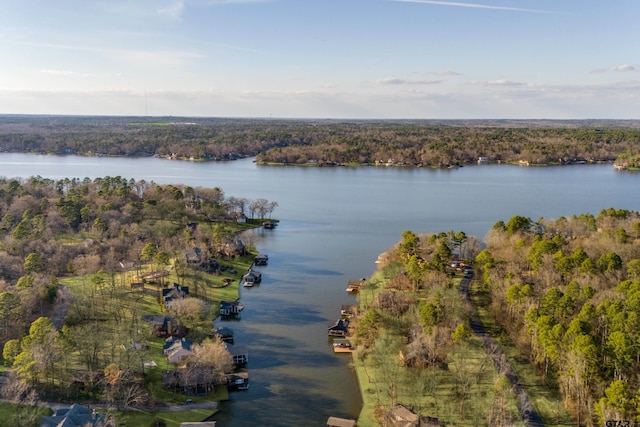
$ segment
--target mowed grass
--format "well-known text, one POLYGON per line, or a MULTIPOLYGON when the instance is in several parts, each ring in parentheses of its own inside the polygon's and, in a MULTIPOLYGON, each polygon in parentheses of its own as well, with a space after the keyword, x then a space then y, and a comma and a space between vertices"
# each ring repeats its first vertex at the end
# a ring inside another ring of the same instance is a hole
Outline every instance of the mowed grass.
POLYGON ((133 427, 144 426, 154 426, 158 422, 164 422, 167 427, 179 427, 182 422, 200 422, 205 420, 217 412, 216 410, 195 409, 191 410, 181 410, 185 408, 180 408, 180 411, 140 411, 132 410, 125 412, 120 412, 114 413, 116 420, 116 425, 121 426, 133 427))
POLYGON ((497 324, 489 309, 491 299, 487 293, 481 291, 477 282, 473 282, 471 288, 471 299, 481 321, 488 331, 496 340, 500 348, 506 356, 518 378, 520 383, 532 401, 543 420, 546 426, 575 426, 575 420, 569 415, 564 406, 560 392, 556 384, 551 381, 546 382, 529 361, 517 348, 515 344, 504 331, 497 324))
MULTIPOLYGON (((162 388, 162 372, 177 368, 167 362, 162 350, 165 339, 151 336, 151 326, 138 320, 144 315, 166 314, 161 303, 161 289, 174 283, 189 286, 191 297, 201 299, 208 303, 210 311, 206 319, 200 322, 198 337, 210 336, 214 329, 214 321, 219 313, 219 301, 234 301, 238 299, 240 278, 253 263, 253 255, 221 262, 227 266, 236 270, 234 274, 226 270, 218 276, 199 271, 187 269, 178 277, 171 266, 165 267, 168 274, 152 283, 145 283, 144 289, 131 289, 131 283, 140 281, 136 276, 158 270, 158 266, 147 265, 138 270, 118 273, 100 273, 101 283, 96 282, 94 275, 78 276, 63 279, 59 282, 68 287, 75 297, 66 318, 72 321, 72 330, 79 328, 80 334, 95 334, 99 342, 87 340, 91 345, 98 345, 98 361, 114 361, 142 373, 143 362, 155 362, 155 366, 144 366, 145 385, 152 399, 169 403, 185 403, 186 396, 162 388), (149 347, 144 353, 131 355, 126 343, 131 341, 130 334, 134 340, 141 339, 149 347), (228 285, 224 284, 223 278, 232 279, 228 285), (112 345, 112 341, 123 344, 112 345)), ((89 369, 81 351, 76 351, 68 356, 69 370, 77 372, 89 369)), ((195 401, 216 401, 229 399, 225 386, 206 396, 188 396, 195 401)))

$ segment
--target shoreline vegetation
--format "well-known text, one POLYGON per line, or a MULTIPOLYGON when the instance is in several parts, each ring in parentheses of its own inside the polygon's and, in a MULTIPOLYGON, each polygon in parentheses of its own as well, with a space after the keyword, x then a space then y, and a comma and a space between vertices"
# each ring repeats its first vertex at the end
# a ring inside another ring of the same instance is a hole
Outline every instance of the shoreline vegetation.
POLYGON ((405 230, 399 243, 378 258, 378 268, 359 290, 359 307, 352 323, 353 362, 362 393, 363 407, 358 421, 365 425, 382 425, 401 416, 423 416, 427 425, 490 426, 533 425, 604 425, 613 420, 640 420, 640 400, 638 320, 640 316, 640 261, 637 250, 640 239, 640 212, 609 208, 598 213, 533 221, 519 215, 496 223, 481 245, 461 232, 418 235, 405 230))
POLYGON ((42 412, 33 408, 50 402, 87 403, 100 412, 107 410, 127 425, 150 425, 154 420, 173 427, 186 420, 201 421, 216 411, 209 401, 227 400, 229 379, 244 375, 246 369, 232 357, 232 349, 216 333, 223 301, 238 303, 241 276, 252 267, 256 253, 252 240, 239 241, 238 232, 263 226, 278 204, 264 199, 250 200, 224 196, 223 190, 179 185, 164 185, 115 177, 53 180, 40 177, 24 179, 0 179, 0 342, 3 346, 0 397, 20 406, 3 405, 0 411, 12 425, 37 425, 42 412))
POLYGON ((640 121, 632 120, 386 120, 368 121, 205 118, 153 117, 46 116, 0 115, 0 148, 5 152, 92 156, 153 156, 170 159, 196 161, 224 161, 255 157, 259 165, 336 166, 378 166, 452 168, 481 163, 535 165, 556 165, 614 163, 617 169, 638 170, 640 165, 640 121))

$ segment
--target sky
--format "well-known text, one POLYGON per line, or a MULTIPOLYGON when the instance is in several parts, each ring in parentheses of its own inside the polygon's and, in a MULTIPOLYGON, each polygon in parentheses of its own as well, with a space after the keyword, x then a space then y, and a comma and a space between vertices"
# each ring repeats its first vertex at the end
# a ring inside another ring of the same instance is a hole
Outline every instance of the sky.
POLYGON ((0 0, 0 114, 44 114, 365 119, 640 119, 640 0, 475 0, 469 1, 387 0, 0 0))

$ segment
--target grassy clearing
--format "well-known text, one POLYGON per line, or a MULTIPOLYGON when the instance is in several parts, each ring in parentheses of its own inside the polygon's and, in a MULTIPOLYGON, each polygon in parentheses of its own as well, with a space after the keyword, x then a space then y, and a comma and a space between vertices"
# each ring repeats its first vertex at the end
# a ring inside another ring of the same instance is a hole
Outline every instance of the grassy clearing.
POLYGON ((153 411, 149 412, 143 411, 131 411, 115 413, 116 419, 116 425, 130 426, 132 427, 157 425, 153 422, 159 421, 164 422, 167 427, 179 427, 180 423, 185 422, 198 422, 203 421, 212 416, 217 411, 198 409, 184 411, 153 411))
MULTIPOLYGON (((489 411, 499 405, 512 421, 510 425, 523 426, 512 393, 506 392, 501 393, 497 385, 499 376, 480 341, 474 337, 461 344, 452 346, 447 353, 447 367, 409 368, 400 366, 398 353, 405 343, 406 338, 385 330, 369 354, 365 354, 363 349, 359 348, 352 354, 363 400, 363 407, 358 418, 358 425, 377 425, 375 413, 377 407, 390 408, 393 404, 400 403, 412 407, 421 414, 436 417, 449 426, 472 426, 487 425, 489 411)), ((359 295, 361 307, 366 307, 384 287, 386 283, 400 271, 400 265, 391 265, 375 272, 359 295)))
POLYGON ((77 245, 83 243, 87 239, 95 239, 99 238, 99 234, 82 231, 83 232, 79 232, 59 234, 53 238, 57 241, 64 245, 77 245))
POLYGON ((490 334, 494 337, 513 368, 521 384, 531 399, 542 418, 546 426, 572 426, 576 423, 567 412, 562 402, 562 398, 557 386, 550 382, 545 382, 528 360, 524 357, 510 338, 497 323, 489 310, 490 302, 490 296, 481 290, 478 283, 473 281, 470 292, 472 302, 478 313, 479 318, 490 334))

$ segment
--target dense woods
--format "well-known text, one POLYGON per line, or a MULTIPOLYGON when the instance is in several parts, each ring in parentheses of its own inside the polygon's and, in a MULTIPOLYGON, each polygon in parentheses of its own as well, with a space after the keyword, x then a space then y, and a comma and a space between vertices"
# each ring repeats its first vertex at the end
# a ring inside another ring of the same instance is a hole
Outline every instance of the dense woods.
POLYGON ((181 159, 208 160, 228 160, 256 156, 259 163, 327 165, 346 164, 371 165, 375 164, 438 167, 476 163, 481 156, 491 162, 524 162, 530 164, 563 164, 579 162, 613 162, 621 152, 634 159, 640 154, 640 123, 633 121, 349 121, 313 120, 191 118, 17 116, 0 116, 0 149, 4 151, 65 154, 125 156, 158 156, 181 159))
POLYGON ((598 215, 585 214, 553 220, 540 219, 536 221, 520 216, 496 223, 487 238, 487 247, 476 256, 476 265, 482 271, 481 280, 492 301, 491 307, 496 319, 529 358, 549 384, 557 384, 563 395, 565 404, 580 425, 602 425, 608 420, 636 420, 640 415, 640 381, 637 374, 640 368, 639 304, 640 288, 640 217, 636 211, 603 209, 598 215))

